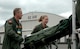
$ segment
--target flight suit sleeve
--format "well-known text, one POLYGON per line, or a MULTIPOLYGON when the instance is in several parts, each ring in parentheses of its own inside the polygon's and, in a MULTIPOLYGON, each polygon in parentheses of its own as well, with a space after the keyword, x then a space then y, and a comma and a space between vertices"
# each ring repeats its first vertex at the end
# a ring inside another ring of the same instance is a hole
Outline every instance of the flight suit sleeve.
POLYGON ((16 33, 13 29, 12 26, 13 25, 7 22, 5 24, 5 29, 6 33, 5 34, 11 38, 13 40, 20 42, 24 41, 23 40, 22 36, 21 36, 17 34, 16 33))
POLYGON ((36 26, 33 30, 31 34, 35 33, 39 31, 39 28, 36 26))

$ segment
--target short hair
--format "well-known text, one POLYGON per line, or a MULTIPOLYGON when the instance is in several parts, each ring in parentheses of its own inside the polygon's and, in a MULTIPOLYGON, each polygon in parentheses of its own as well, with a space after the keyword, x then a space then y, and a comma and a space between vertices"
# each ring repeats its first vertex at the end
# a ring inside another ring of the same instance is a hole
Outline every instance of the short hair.
POLYGON ((16 12, 20 12, 18 11, 22 9, 20 8, 16 8, 13 10, 13 14, 15 17, 16 12))

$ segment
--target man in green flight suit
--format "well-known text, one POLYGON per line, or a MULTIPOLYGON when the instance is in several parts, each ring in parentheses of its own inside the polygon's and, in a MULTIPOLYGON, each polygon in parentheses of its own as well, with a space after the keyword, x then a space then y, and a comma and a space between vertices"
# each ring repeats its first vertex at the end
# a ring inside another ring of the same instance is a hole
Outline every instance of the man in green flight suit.
POLYGON ((6 21, 5 26, 5 33, 3 43, 2 49, 21 49, 20 45, 23 40, 22 35, 22 26, 20 22, 19 23, 19 19, 23 18, 22 17, 22 13, 21 8, 15 8, 13 12, 14 16, 14 17, 6 21))

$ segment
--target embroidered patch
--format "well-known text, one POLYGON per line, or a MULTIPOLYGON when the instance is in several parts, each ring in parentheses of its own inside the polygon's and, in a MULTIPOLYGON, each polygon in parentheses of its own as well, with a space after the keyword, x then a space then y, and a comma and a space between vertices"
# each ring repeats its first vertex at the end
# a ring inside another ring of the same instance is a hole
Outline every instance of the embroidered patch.
POLYGON ((21 34, 21 31, 18 30, 17 33, 20 34, 21 34))
POLYGON ((22 28, 22 26, 17 26, 20 28, 22 28))
POLYGON ((11 24, 12 24, 12 20, 9 20, 8 23, 11 24))

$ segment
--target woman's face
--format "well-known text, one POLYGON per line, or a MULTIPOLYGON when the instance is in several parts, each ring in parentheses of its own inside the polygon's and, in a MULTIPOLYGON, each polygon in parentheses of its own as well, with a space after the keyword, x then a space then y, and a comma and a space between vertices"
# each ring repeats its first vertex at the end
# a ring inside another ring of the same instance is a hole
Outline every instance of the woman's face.
POLYGON ((44 19, 42 19, 42 23, 47 24, 48 22, 48 17, 44 17, 44 19))

